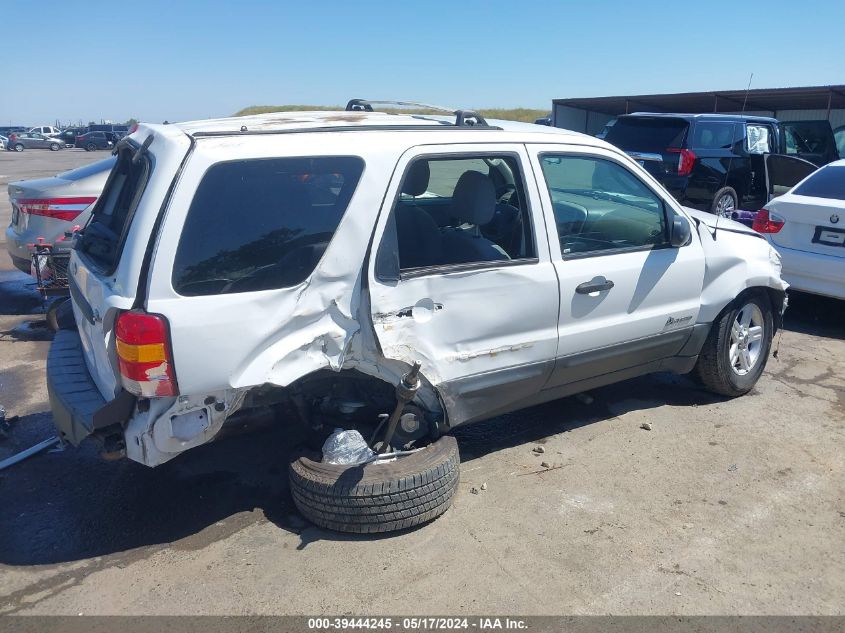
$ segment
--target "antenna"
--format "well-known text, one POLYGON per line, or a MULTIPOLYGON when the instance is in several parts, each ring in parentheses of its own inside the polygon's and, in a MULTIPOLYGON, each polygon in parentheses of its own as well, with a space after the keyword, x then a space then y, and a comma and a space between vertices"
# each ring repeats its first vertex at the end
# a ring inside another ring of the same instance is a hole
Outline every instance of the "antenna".
MULTIPOLYGON (((741 117, 746 110, 747 100, 754 73, 752 72, 749 78, 744 97, 741 112, 741 117)), ((729 159, 728 168, 726 171, 722 188, 727 187, 728 178, 731 171, 732 164, 734 153, 732 149, 729 159)), ((720 217, 723 215, 723 211, 718 211, 713 233, 714 240, 717 239, 717 231, 720 217)), ((735 133, 735 122, 733 132, 735 133)))

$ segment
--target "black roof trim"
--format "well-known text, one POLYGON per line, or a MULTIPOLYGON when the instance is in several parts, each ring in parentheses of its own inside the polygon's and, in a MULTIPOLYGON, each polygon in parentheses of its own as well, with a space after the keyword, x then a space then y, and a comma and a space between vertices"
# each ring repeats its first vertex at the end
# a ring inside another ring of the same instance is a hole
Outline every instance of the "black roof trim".
POLYGON ((190 135, 196 138, 207 137, 287 134, 306 133, 339 132, 374 131, 437 131, 454 130, 458 131, 477 130, 501 130, 502 128, 495 126, 457 126, 446 123, 436 125, 374 125, 309 127, 289 129, 274 129, 270 130, 264 129, 254 130, 244 129, 240 130, 204 131, 195 132, 190 135))

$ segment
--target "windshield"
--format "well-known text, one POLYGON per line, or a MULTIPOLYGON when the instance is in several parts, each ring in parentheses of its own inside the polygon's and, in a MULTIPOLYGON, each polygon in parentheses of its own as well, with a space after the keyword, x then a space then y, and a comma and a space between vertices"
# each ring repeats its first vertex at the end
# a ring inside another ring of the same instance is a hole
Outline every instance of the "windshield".
POLYGON ((662 152, 668 149, 682 148, 689 125, 684 119, 663 117, 620 117, 612 127, 606 133, 605 140, 624 150, 646 152, 662 152))

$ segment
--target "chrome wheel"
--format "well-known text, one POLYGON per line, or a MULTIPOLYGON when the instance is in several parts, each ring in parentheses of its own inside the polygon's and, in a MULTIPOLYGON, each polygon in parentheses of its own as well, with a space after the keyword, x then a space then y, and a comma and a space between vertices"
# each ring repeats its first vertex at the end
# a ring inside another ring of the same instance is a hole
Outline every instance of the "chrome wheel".
POLYGON ((733 211, 735 211, 736 205, 733 196, 727 192, 719 198, 716 204, 716 208, 717 214, 726 217, 730 217, 733 211))
POLYGON ((729 362, 734 372, 741 376, 748 374, 756 365, 760 358, 764 342, 765 330, 765 321, 761 310, 755 303, 748 303, 739 310, 732 324, 729 351, 729 362))

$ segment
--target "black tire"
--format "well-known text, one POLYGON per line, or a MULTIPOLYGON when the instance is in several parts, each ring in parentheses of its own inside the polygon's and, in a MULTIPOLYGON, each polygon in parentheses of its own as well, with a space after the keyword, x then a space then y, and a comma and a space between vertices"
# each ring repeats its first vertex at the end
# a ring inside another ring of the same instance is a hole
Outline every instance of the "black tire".
POLYGON ((60 145, 56 143, 52 143, 50 146, 50 150, 53 151, 58 151, 61 149, 60 145))
POLYGON ((85 150, 91 152, 89 151, 94 151, 98 148, 97 147, 94 143, 87 143, 89 144, 85 145, 85 150))
POLYGON ((25 149, 24 148, 23 144, 18 143, 14 145, 14 151, 19 152, 21 152, 25 149))
POLYGON ((760 291, 742 295, 729 306, 714 323, 699 356, 693 375, 708 390, 719 395, 730 397, 741 396, 752 389, 764 370, 771 347, 774 329, 773 311, 768 297, 760 291), (731 340, 731 329, 741 310, 751 304, 756 305, 762 314, 763 322, 763 336, 756 362, 746 374, 741 375, 734 369, 730 358, 731 340))
POLYGON ((299 511, 316 525, 337 531, 359 533, 379 533, 405 529, 430 521, 444 513, 450 506, 459 482, 459 452, 455 437, 445 436, 420 451, 388 463, 353 466, 325 464, 302 456, 291 463, 289 471, 292 496, 299 511))
POLYGON ((724 187, 717 191, 713 198, 710 211, 714 214, 719 214, 722 203, 729 204, 731 211, 736 211, 738 208, 738 196, 735 190, 730 187, 724 187))

